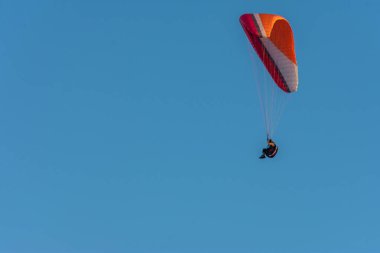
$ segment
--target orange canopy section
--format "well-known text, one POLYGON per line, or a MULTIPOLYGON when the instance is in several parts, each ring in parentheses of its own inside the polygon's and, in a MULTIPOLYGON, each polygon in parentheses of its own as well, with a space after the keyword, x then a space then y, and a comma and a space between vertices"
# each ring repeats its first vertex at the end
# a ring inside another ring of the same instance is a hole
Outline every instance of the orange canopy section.
POLYGON ((278 15, 266 14, 259 14, 261 21, 267 37, 276 45, 278 49, 282 52, 295 64, 297 64, 296 60, 296 56, 295 52, 294 45, 293 33, 289 23, 286 19, 278 15))

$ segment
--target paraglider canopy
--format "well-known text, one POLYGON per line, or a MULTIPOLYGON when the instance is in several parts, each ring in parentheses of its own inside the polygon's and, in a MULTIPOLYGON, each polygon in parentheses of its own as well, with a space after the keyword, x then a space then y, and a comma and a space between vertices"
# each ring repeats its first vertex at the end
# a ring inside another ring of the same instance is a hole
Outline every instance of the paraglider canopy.
POLYGON ((246 34, 257 54, 263 63, 276 84, 285 92, 296 92, 298 85, 298 68, 295 54, 293 33, 289 22, 284 18, 278 15, 268 14, 245 14, 240 17, 240 22, 246 34))

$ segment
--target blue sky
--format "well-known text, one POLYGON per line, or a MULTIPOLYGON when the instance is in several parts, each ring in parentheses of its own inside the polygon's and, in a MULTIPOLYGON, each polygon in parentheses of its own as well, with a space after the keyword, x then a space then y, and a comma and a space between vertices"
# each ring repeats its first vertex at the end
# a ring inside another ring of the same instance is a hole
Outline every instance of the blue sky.
POLYGON ((371 253, 380 251, 379 159, 377 152, 380 103, 377 96, 380 91, 378 72, 380 53, 379 3, 375 0, 277 1, 164 1, 42 1, 0 1, 0 252, 135 252, 219 252, 292 252, 352 252, 371 253), (287 18, 293 26, 299 70, 299 91, 290 98, 275 136, 281 150, 275 160, 257 160, 265 141, 265 134, 245 35, 238 21, 240 15, 248 12, 277 13, 287 18))

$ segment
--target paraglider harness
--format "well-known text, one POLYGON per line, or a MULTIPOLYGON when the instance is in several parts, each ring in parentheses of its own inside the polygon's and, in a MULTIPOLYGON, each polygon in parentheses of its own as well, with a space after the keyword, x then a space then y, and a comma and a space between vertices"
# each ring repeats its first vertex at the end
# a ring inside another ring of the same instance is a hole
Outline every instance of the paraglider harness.
POLYGON ((266 157, 271 158, 275 157, 278 151, 278 148, 276 144, 270 139, 267 140, 268 145, 266 149, 265 147, 262 151, 262 156, 261 154, 260 159, 262 159, 266 157))

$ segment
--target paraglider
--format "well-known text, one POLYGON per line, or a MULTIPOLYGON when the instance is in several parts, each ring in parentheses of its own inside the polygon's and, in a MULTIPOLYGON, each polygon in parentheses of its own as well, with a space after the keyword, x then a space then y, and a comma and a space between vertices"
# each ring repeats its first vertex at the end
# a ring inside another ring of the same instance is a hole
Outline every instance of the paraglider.
POLYGON ((257 56, 255 60, 259 59, 259 63, 255 73, 256 76, 265 76, 264 80, 258 80, 257 83, 260 103, 264 116, 268 147, 264 149, 260 158, 272 158, 278 153, 278 146, 272 141, 274 129, 277 125, 285 104, 284 102, 290 93, 296 92, 298 87, 298 67, 296 58, 292 28, 287 20, 279 15, 269 14, 245 14, 240 17, 240 22, 257 56))
POLYGON ((263 159, 267 157, 270 158, 274 158, 278 151, 278 148, 276 144, 270 139, 267 142, 268 146, 262 150, 262 155, 258 158, 263 159))

